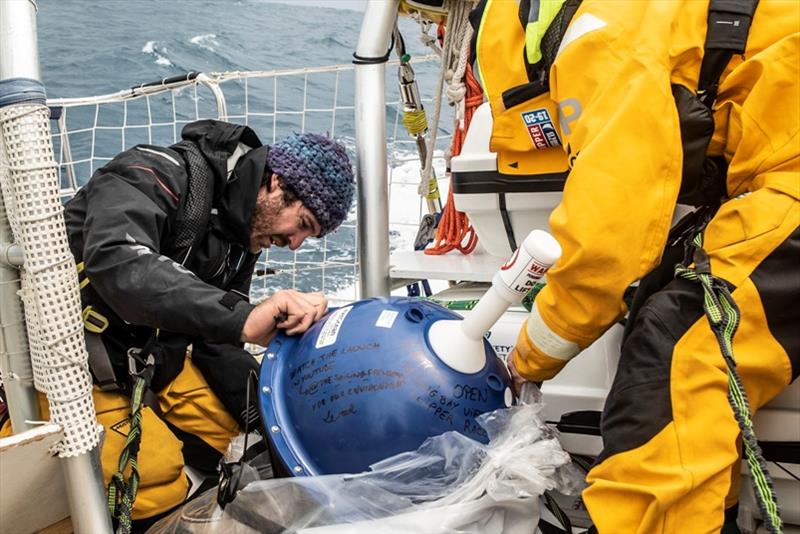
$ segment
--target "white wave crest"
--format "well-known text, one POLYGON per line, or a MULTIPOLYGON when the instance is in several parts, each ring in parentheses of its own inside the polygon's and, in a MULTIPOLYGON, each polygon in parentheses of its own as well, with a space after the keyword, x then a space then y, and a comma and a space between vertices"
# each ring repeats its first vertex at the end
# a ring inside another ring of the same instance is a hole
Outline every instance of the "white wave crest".
POLYGON ((215 51, 214 46, 219 46, 219 43, 216 39, 216 34, 204 34, 193 36, 189 41, 190 43, 213 52, 215 51))
POLYGON ((162 48, 156 45, 156 41, 147 41, 143 47, 142 52, 146 54, 153 55, 155 58, 155 64, 162 66, 172 66, 173 64, 168 58, 165 54, 167 54, 167 50, 166 47, 162 48))

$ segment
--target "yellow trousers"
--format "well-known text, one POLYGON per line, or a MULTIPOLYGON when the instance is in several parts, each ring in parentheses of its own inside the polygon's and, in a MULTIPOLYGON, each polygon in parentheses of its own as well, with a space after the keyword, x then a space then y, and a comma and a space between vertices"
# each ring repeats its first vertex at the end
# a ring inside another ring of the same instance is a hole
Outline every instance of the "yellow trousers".
MULTIPOLYGON (((167 422, 182 431, 196 436, 220 454, 224 453, 231 439, 240 432, 238 424, 226 411, 221 402, 213 393, 188 356, 183 370, 174 381, 157 394, 157 400, 163 419, 146 406, 142 409, 142 435, 138 459, 140 482, 132 515, 133 519, 144 519, 167 511, 181 504, 186 498, 189 486, 184 470, 184 463, 192 463, 190 458, 184 458, 183 443, 168 427, 167 422)), ((107 486, 117 467, 120 453, 126 442, 130 421, 130 398, 120 393, 107 393, 95 388, 93 395, 98 422, 103 425, 105 432, 101 453, 101 459, 104 481, 107 486)), ((43 419, 49 418, 49 410, 44 395, 39 395, 43 419)), ((0 430, 0 436, 11 434, 10 423, 0 430)))
MULTIPOLYGON (((703 294, 700 286, 684 280, 675 280, 646 301, 623 345, 618 372, 605 406, 602 429, 604 449, 588 476, 583 498, 599 533, 694 533, 719 532, 724 522, 724 510, 738 502, 740 463, 740 431, 728 402, 727 368, 703 310, 703 294)), ((728 282, 742 319, 733 340, 734 358, 753 412, 771 400, 797 377, 800 366, 800 312, 800 275, 797 267, 800 256, 800 205, 797 196, 766 187, 723 204, 704 232, 704 248, 710 257, 712 274, 728 282)))

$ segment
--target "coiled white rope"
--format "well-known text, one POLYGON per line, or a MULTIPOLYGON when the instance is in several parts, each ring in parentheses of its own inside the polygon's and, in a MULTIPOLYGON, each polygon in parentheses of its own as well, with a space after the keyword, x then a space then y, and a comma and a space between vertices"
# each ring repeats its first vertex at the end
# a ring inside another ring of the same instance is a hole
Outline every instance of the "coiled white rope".
POLYGON ((456 36, 451 44, 448 70, 445 75, 445 79, 449 84, 447 89, 448 103, 455 107, 457 127, 463 130, 464 124, 466 86, 464 82, 464 77, 470 49, 470 42, 473 34, 473 30, 467 16, 472 8, 472 3, 452 0, 456 5, 453 12, 453 22, 448 30, 456 36), (458 43, 457 47, 452 45, 453 42, 458 43))
MULTIPOLYGON (((427 196, 430 191, 430 180, 432 176, 433 153, 436 143, 441 112, 442 94, 442 88, 447 81, 447 95, 449 104, 456 107, 456 120, 459 128, 463 128, 464 112, 464 99, 466 88, 463 80, 469 53, 469 49, 472 31, 468 18, 469 13, 474 5, 473 1, 465 0, 446 0, 444 5, 447 10, 446 30, 441 53, 442 61, 439 76, 436 87, 433 112, 429 127, 431 134, 428 140, 427 152, 418 191, 421 196, 427 196)), ((450 163, 450 153, 449 148, 445 154, 445 158, 448 168, 450 163)), ((423 34, 427 35, 428 28, 423 28, 423 34)))

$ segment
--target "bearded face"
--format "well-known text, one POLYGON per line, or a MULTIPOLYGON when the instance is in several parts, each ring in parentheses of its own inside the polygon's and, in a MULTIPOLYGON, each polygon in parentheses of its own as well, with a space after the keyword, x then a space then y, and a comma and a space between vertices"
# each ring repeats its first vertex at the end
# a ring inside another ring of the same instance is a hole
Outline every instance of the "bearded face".
POLYGON ((266 185, 261 187, 258 192, 255 211, 251 219, 250 228, 250 252, 257 253, 264 248, 269 248, 274 245, 280 247, 288 246, 292 250, 298 249, 307 237, 320 235, 321 227, 312 212, 305 207, 302 202, 285 193, 281 186, 278 176, 273 173, 268 191, 266 185))

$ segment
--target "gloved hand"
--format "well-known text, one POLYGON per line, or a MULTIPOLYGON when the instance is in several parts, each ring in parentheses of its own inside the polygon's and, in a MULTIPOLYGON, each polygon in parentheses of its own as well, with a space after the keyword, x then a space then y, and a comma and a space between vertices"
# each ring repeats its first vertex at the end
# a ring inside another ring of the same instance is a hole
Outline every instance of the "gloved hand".
POLYGON ((514 347, 508 357, 508 367, 516 390, 520 391, 521 386, 525 381, 540 382, 552 378, 565 366, 570 358, 563 359, 550 356, 536 346, 531 339, 528 332, 528 320, 526 320, 521 329, 514 347))
POLYGON ((508 356, 506 361, 507 365, 512 381, 512 387, 516 395, 519 395, 522 389, 522 387, 527 381, 517 370, 514 361, 515 359, 516 349, 513 349, 511 353, 508 356))

